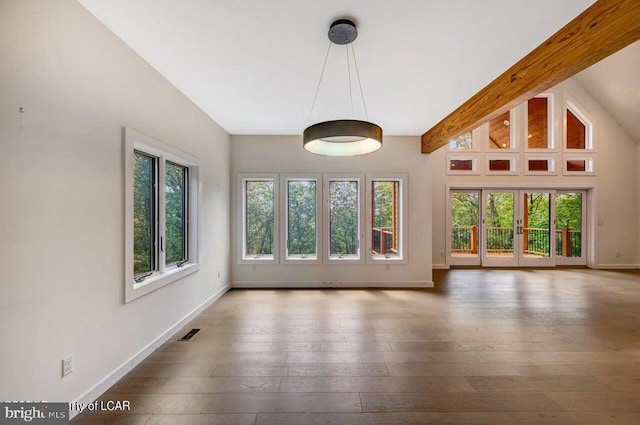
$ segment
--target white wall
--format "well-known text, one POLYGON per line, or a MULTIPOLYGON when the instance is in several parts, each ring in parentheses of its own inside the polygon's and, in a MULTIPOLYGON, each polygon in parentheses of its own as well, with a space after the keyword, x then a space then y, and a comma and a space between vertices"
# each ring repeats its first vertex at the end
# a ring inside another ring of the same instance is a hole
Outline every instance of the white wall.
POLYGON ((0 200, 0 400, 74 401, 212 296, 224 290, 229 277, 229 136, 75 1, 3 0, 0 7, 0 200), (200 159, 201 197, 201 271, 128 304, 124 304, 124 211, 123 126, 129 126, 200 159), (61 358, 74 353, 76 371, 61 379, 61 358))
POLYGON ((306 152, 302 147, 301 136, 232 136, 231 150, 232 166, 232 205, 231 247, 233 286, 260 286, 260 282, 282 282, 281 286, 293 286, 302 282, 311 285, 320 282, 344 282, 345 286, 375 282, 383 282, 383 286, 394 286, 402 282, 431 282, 431 208, 429 176, 430 160, 429 155, 420 155, 420 137, 385 137, 383 148, 371 154, 353 157, 325 157, 306 152), (388 269, 383 265, 371 264, 344 265, 327 264, 307 265, 293 264, 255 265, 239 264, 240 221, 241 213, 239 209, 237 179, 238 173, 341 173, 345 172, 360 173, 391 172, 408 174, 408 265, 390 265, 388 269))
MULTIPOLYGON (((532 185, 580 188, 587 184, 594 187, 596 207, 593 216, 597 245, 593 257, 593 267, 635 267, 638 263, 638 230, 640 226, 638 215, 638 192, 640 185, 638 174, 638 147, 602 107, 574 79, 570 79, 548 91, 554 94, 556 110, 554 128, 557 143, 562 143, 562 125, 560 108, 564 99, 572 99, 592 121, 596 163, 596 176, 562 176, 562 162, 557 162, 561 172, 556 176, 527 176, 522 174, 505 176, 471 176, 447 175, 446 164, 447 151, 444 147, 432 154, 433 230, 438 229, 433 236, 433 262, 435 267, 444 266, 446 252, 446 185, 484 184, 516 187, 532 185)), ((480 154, 483 167, 485 154, 480 154)), ((518 163, 520 171, 523 163, 518 163)), ((556 156, 561 159, 560 151, 556 156)))

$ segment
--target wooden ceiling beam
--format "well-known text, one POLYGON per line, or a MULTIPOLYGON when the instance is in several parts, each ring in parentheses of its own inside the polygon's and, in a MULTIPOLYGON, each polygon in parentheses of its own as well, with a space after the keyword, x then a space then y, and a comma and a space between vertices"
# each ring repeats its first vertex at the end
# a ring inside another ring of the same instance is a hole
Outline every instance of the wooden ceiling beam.
POLYGON ((432 128, 422 135, 421 152, 425 154, 433 152, 460 135, 490 120, 534 96, 572 76, 630 44, 640 39, 640 0, 598 0, 591 6, 459 107, 432 128))

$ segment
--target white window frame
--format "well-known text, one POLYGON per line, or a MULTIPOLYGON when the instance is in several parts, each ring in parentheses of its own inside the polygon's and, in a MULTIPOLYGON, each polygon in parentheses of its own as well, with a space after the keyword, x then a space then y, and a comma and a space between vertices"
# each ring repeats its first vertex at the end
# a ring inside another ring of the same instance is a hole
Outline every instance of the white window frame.
POLYGON ((125 267, 124 275, 125 287, 125 303, 127 303, 200 270, 198 218, 199 214, 199 170, 198 159, 151 137, 126 127, 124 131, 125 193, 125 267), (134 271, 134 151, 138 151, 156 158, 158 167, 157 184, 156 192, 158 209, 157 227, 159 244, 154 247, 158 265, 156 270, 139 282, 135 282, 134 271), (188 261, 179 267, 175 265, 166 266, 165 261, 165 190, 165 165, 168 161, 188 168, 188 206, 187 210, 188 230, 187 239, 188 261))
POLYGON ((408 175, 403 173, 377 173, 366 175, 365 202, 365 209, 366 235, 365 239, 366 261, 367 264, 408 264, 408 253, 407 249, 408 245, 407 237, 408 219, 407 197, 408 189, 408 175), (400 241, 398 255, 392 256, 387 256, 379 254, 373 254, 370 249, 373 242, 373 213, 372 209, 373 195, 373 181, 397 181, 399 184, 399 201, 398 203, 400 207, 398 228, 400 241))
POLYGON ((365 227, 362 222, 363 215, 361 210, 364 203, 363 185, 364 177, 362 173, 348 173, 346 174, 327 174, 323 175, 323 209, 322 213, 323 217, 323 238, 324 252, 323 256, 327 264, 364 264, 364 258, 363 251, 365 240, 363 232, 365 227), (330 256, 330 226, 329 222, 330 194, 329 187, 331 181, 358 181, 358 204, 357 208, 358 228, 357 234, 359 235, 358 242, 357 255, 340 258, 335 256, 330 256))
POLYGON ((563 134, 562 147, 562 151, 567 154, 595 153, 595 148, 593 140, 593 120, 571 99, 565 99, 565 100, 562 112, 562 121, 563 125, 562 130, 563 134), (574 116, 585 125, 585 149, 569 149, 567 146, 567 110, 571 111, 574 116))
POLYGON ((558 150, 554 136, 554 122, 555 124, 554 115, 554 95, 551 93, 543 93, 533 97, 536 98, 547 98, 547 133, 548 148, 529 148, 528 145, 528 100, 523 103, 523 107, 524 111, 523 116, 523 140, 524 152, 538 153, 547 152, 553 152, 558 150))
POLYGON ((261 173, 259 174, 238 174, 239 209, 240 213, 239 232, 240 237, 238 263, 242 264, 279 264, 279 259, 280 233, 279 229, 280 221, 280 214, 279 210, 280 204, 279 199, 279 174, 272 174, 261 173), (246 255, 246 208, 245 183, 248 181, 273 181, 273 201, 274 215, 273 244, 272 255, 255 257, 246 255))
POLYGON ((322 264, 322 258, 323 248, 322 237, 323 233, 322 218, 324 209, 322 204, 323 182, 321 174, 280 174, 281 186, 280 190, 282 194, 281 209, 283 212, 281 219, 281 240, 283 241, 282 254, 282 262, 285 264, 322 264), (315 257, 289 256, 288 251, 288 183, 292 181, 316 181, 316 253, 315 257))

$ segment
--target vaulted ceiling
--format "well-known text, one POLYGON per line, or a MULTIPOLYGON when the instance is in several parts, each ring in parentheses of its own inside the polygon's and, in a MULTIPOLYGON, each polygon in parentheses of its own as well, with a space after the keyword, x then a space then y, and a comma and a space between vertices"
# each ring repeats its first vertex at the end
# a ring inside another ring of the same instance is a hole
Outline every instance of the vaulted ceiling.
MULTIPOLYGON (((309 123, 309 114, 329 42, 326 35, 330 23, 337 17, 353 17, 358 25, 359 36, 354 45, 369 118, 382 126, 388 135, 420 135, 589 6, 594 0, 559 1, 555 0, 451 0, 243 0, 138 0, 134 1, 78 0, 93 14, 204 111, 231 134, 300 134, 309 123)), ((311 121, 351 117, 345 48, 332 48, 311 121)), ((357 85, 353 83, 356 118, 364 118, 357 85)))
POLYGON ((640 41, 637 41, 587 69, 576 75, 578 81, 609 113, 635 142, 640 144, 640 41))

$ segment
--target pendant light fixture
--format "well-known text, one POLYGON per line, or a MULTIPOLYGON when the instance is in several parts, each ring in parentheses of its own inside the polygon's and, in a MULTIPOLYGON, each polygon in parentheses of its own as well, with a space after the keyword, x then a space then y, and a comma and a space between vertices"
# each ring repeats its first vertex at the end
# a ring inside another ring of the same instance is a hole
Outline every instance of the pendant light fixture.
MULTIPOLYGON (((312 153, 330 156, 348 156, 359 155, 374 152, 382 147, 382 128, 370 122, 352 119, 341 119, 317 123, 306 128, 303 134, 303 148, 312 153)), ((311 119, 331 48, 333 44, 344 45, 347 50, 347 60, 350 98, 353 114, 353 97, 351 87, 351 68, 349 64, 349 48, 352 53, 365 116, 368 121, 368 116, 357 65, 354 48, 352 43, 357 37, 358 33, 355 25, 351 20, 339 19, 332 23, 327 36, 331 42, 327 52, 309 117, 311 119)))

